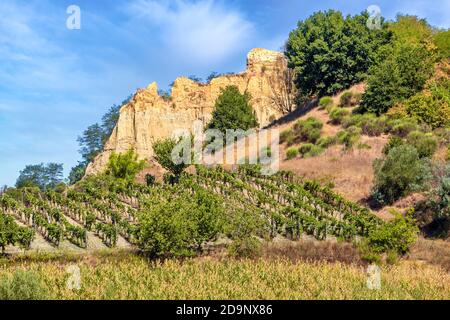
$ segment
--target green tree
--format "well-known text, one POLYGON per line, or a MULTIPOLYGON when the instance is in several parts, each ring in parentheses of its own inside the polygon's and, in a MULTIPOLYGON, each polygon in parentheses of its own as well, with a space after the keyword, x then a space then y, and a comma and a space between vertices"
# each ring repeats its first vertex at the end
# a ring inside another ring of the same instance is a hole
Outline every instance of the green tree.
POLYGON ((124 153, 120 154, 113 152, 110 157, 107 166, 106 173, 118 179, 131 180, 135 178, 137 174, 145 168, 146 162, 147 161, 143 160, 139 161, 137 155, 132 148, 130 150, 124 153))
POLYGON ((45 165, 43 163, 36 165, 28 165, 21 171, 16 183, 16 188, 31 187, 35 186, 43 190, 55 187, 63 181, 63 165, 55 163, 49 163, 45 165))
POLYGON ((434 69, 434 63, 436 59, 431 42, 431 29, 426 22, 415 17, 405 16, 398 16, 397 22, 389 24, 389 29, 393 35, 393 43, 384 46, 377 52, 375 64, 370 68, 366 91, 362 98, 361 109, 364 111, 380 114, 385 112, 398 103, 413 96, 415 94, 423 89, 426 82, 432 74, 434 69))
POLYGON ((172 196, 161 198, 156 198, 143 209, 139 215, 139 247, 145 252, 153 256, 190 256, 194 255, 196 251, 200 249, 202 244, 215 238, 221 229, 220 217, 222 216, 223 206, 220 197, 206 190, 198 190, 193 194, 187 191, 179 192, 178 193, 174 190, 169 189, 165 191, 172 196))
POLYGON ((375 183, 372 195, 375 201, 381 205, 390 204, 402 197, 408 195, 410 192, 417 191, 423 188, 424 184, 429 176, 429 167, 425 160, 420 159, 418 151, 412 146, 403 144, 396 147, 392 148, 384 158, 375 160, 374 164, 375 178, 375 183))
POLYGON ((290 65, 295 71, 297 75, 296 84, 298 88, 304 95, 309 96, 318 94, 320 96, 331 95, 365 79, 368 68, 373 64, 377 49, 388 42, 390 36, 383 21, 381 30, 371 30, 366 27, 368 16, 367 11, 359 15, 344 17, 341 12, 330 10, 325 12, 317 12, 304 21, 299 22, 297 28, 290 33, 285 52, 290 65))
POLYGON ((188 164, 183 162, 181 163, 174 163, 172 155, 173 151, 179 141, 171 138, 166 139, 158 140, 152 146, 154 151, 156 160, 162 167, 170 172, 175 176, 179 176, 186 168, 188 164))
POLYGON ((215 107, 212 115, 212 119, 208 126, 211 129, 217 129, 225 133, 227 129, 231 129, 235 130, 239 129, 246 130, 260 126, 259 125, 256 115, 250 103, 251 96, 247 93, 241 94, 237 86, 229 86, 222 90, 220 95, 215 102, 215 107))
POLYGON ((86 164, 83 162, 78 162, 78 165, 72 168, 70 172, 68 177, 69 181, 69 184, 72 185, 79 181, 84 177, 86 170, 86 164))

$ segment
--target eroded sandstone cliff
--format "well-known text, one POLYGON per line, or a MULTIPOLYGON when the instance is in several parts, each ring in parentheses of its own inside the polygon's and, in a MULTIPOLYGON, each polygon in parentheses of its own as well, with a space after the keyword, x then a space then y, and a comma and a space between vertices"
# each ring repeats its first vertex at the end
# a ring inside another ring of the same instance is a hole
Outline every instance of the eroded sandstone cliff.
POLYGON ((286 96, 286 62, 282 53, 257 48, 250 51, 247 57, 247 69, 242 73, 217 77, 207 84, 197 83, 187 78, 182 77, 175 80, 170 98, 158 96, 157 84, 153 83, 145 89, 139 89, 128 104, 122 107, 119 120, 103 151, 87 168, 87 174, 93 174, 103 170, 112 152, 122 153, 133 147, 141 159, 151 159, 153 155, 152 144, 155 140, 171 136, 176 129, 187 129, 192 130, 194 120, 201 120, 206 125, 211 117, 215 102, 222 89, 230 85, 236 85, 242 93, 248 91, 252 97, 251 102, 258 118, 259 124, 263 127, 283 115, 286 110, 286 103, 290 103, 286 96))

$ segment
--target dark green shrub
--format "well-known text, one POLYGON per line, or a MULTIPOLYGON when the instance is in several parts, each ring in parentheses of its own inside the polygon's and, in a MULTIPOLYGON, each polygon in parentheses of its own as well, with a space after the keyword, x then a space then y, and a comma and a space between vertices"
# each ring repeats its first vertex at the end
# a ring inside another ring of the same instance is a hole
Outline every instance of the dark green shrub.
POLYGON ((212 119, 208 126, 211 129, 217 129, 221 131, 225 134, 226 130, 231 129, 235 130, 239 129, 246 130, 257 127, 259 126, 257 117, 250 103, 251 97, 247 92, 240 94, 238 86, 227 86, 226 88, 221 90, 221 93, 215 102, 215 106, 212 115, 212 119))
POLYGON ((4 275, 0 276, 0 300, 42 300, 47 299, 47 290, 44 286, 43 282, 38 274, 33 272, 27 271, 18 270, 11 276, 4 275))
POLYGON ((118 179, 133 180, 137 174, 145 168, 146 162, 143 160, 139 161, 137 154, 131 149, 125 153, 121 154, 117 154, 113 152, 110 157, 107 166, 106 173, 118 179))
POLYGON ((300 145, 299 149, 299 153, 303 156, 307 153, 311 151, 311 150, 314 146, 314 144, 310 143, 306 143, 301 145, 300 145))
POLYGON ((361 132, 361 129, 355 126, 353 126, 339 132, 336 136, 336 138, 339 143, 344 145, 345 149, 350 149, 359 141, 361 132))
POLYGON ((417 131, 419 128, 416 121, 412 119, 393 119, 388 122, 388 127, 391 133, 400 137, 406 137, 409 133, 413 131, 417 131))
POLYGON ((293 128, 295 134, 299 142, 304 141, 314 143, 320 138, 321 130, 323 126, 323 123, 313 117, 311 117, 305 120, 301 120, 296 123, 293 128))
POLYGON ((432 53, 425 44, 413 43, 405 41, 396 43, 392 46, 386 46, 378 53, 377 62, 369 71, 369 75, 367 83, 367 87, 362 99, 361 108, 367 112, 372 112, 378 114, 385 113, 392 107, 415 94, 423 89, 426 82, 433 73, 434 63, 434 58, 432 53))
POLYGON ((412 192, 423 189, 424 184, 429 177, 429 167, 426 162, 420 159, 418 151, 413 146, 407 145, 401 145, 390 150, 386 157, 374 161, 375 182, 372 194, 374 200, 380 205, 390 204, 402 197, 407 195, 412 192))
POLYGON ((437 139, 430 134, 425 134, 419 131, 413 131, 408 135, 406 139, 407 143, 415 147, 418 152, 420 158, 431 158, 438 148, 438 144, 437 139))
POLYGON ((193 256, 200 249, 202 244, 208 241, 214 240, 218 234, 222 229, 223 204, 221 198, 213 193, 203 190, 198 190, 193 194, 187 191, 182 193, 175 191, 171 192, 170 189, 166 191, 173 196, 166 198, 155 197, 151 202, 148 202, 139 214, 139 225, 138 240, 139 248, 144 252, 152 256, 193 256))
POLYGON ((384 223, 379 227, 371 230, 367 239, 368 244, 373 252, 378 253, 395 252, 402 255, 408 252, 410 246, 416 242, 419 230, 413 217, 413 211, 409 211, 404 218, 400 213, 394 211, 390 212, 395 216, 394 220, 384 223))
POLYGON ((305 143, 307 144, 302 144, 299 148, 299 152, 304 158, 313 157, 320 155, 325 150, 321 147, 310 143, 305 143))
POLYGON ((294 130, 285 130, 280 133, 280 143, 285 143, 285 142, 289 145, 293 143, 295 139, 295 135, 293 131, 294 130))
POLYGON ((236 239, 230 244, 228 248, 228 252, 231 256, 241 258, 251 258, 256 257, 260 255, 262 250, 262 242, 257 239, 253 237, 249 236, 250 237, 245 237, 240 239, 236 239))
POLYGON ((353 93, 349 91, 345 92, 341 95, 340 100, 339 106, 342 107, 350 107, 354 106, 353 93))
POLYGON ((297 157, 298 155, 298 149, 293 147, 288 149, 287 148, 286 155, 287 160, 289 160, 297 157))
POLYGON ((346 109, 338 107, 333 107, 335 108, 332 108, 329 114, 330 119, 332 124, 338 125, 336 124, 341 124, 344 118, 350 114, 350 111, 346 109))
POLYGON ((332 145, 336 144, 337 140, 336 137, 332 136, 327 136, 329 137, 321 137, 321 138, 317 140, 316 145, 322 148, 327 148, 332 145))
POLYGON ((404 144, 405 143, 403 139, 397 136, 391 136, 386 144, 383 149, 383 154, 387 155, 392 149, 404 144))
POLYGON ((319 107, 322 109, 326 109, 328 107, 333 105, 333 101, 332 97, 326 96, 324 97, 322 97, 319 101, 319 107))

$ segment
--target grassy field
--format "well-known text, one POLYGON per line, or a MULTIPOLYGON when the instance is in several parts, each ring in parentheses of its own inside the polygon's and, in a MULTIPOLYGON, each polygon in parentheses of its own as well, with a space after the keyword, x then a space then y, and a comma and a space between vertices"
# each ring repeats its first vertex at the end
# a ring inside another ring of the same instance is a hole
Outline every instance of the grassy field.
POLYGON ((20 270, 25 271, 32 285, 24 289, 16 284, 15 290, 22 290, 26 292, 35 292, 37 298, 64 299, 450 299, 450 274, 438 267, 411 261, 402 261, 397 266, 382 266, 382 286, 380 290, 369 290, 366 286, 366 277, 365 267, 340 263, 294 261, 281 258, 252 260, 239 260, 209 257, 182 261, 174 260, 151 262, 144 258, 128 252, 106 251, 93 254, 76 255, 72 254, 35 254, 24 257, 4 258, 0 260, 0 300, 2 294, 14 287, 9 281, 20 270), (79 266, 81 273, 81 290, 68 290, 67 283, 70 276, 67 270, 72 265, 79 266))

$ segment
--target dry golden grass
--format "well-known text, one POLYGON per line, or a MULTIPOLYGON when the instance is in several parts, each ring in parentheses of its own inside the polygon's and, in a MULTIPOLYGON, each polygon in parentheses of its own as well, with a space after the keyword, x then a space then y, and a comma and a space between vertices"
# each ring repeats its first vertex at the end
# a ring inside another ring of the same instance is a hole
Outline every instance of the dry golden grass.
POLYGON ((136 255, 124 253, 115 254, 106 252, 88 257, 78 256, 53 258, 49 256, 43 259, 36 256, 31 259, 17 258, 12 261, 0 260, 0 276, 10 275, 18 269, 34 271, 40 275, 51 297, 57 299, 450 299, 450 275, 440 268, 406 261, 396 266, 382 267, 382 286, 380 290, 369 290, 366 286, 367 277, 364 267, 339 263, 317 262, 297 262, 287 259, 236 260, 229 259, 203 258, 183 261, 169 260, 162 262, 151 262, 136 255), (77 264, 81 270, 81 290, 75 291, 69 290, 66 285, 69 274, 66 272, 68 265, 77 264))

